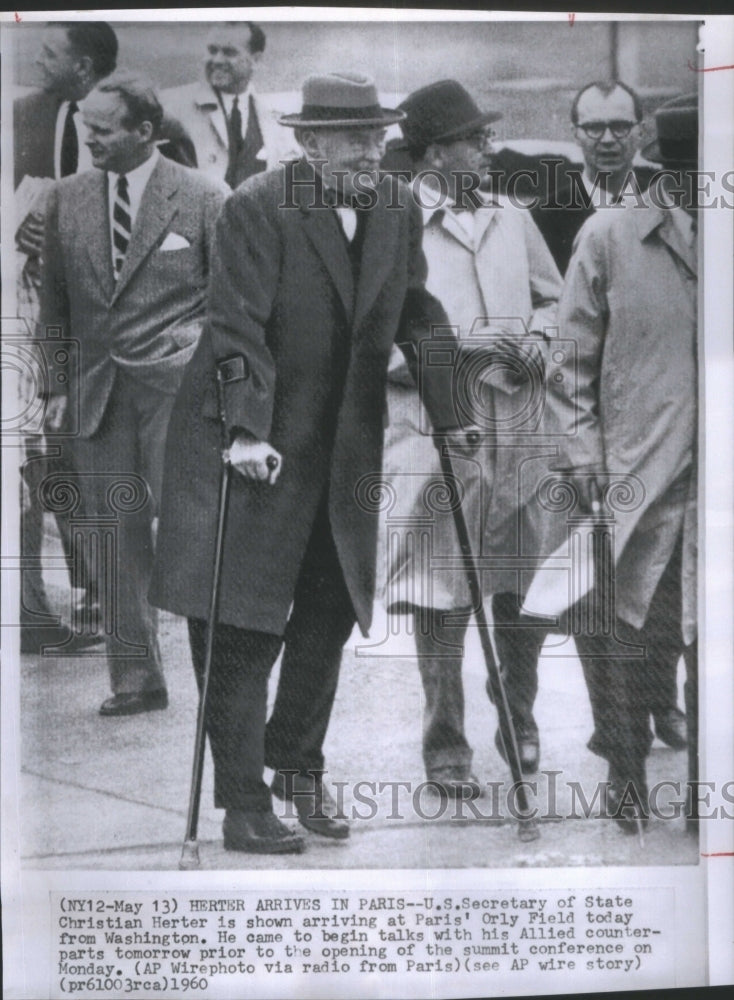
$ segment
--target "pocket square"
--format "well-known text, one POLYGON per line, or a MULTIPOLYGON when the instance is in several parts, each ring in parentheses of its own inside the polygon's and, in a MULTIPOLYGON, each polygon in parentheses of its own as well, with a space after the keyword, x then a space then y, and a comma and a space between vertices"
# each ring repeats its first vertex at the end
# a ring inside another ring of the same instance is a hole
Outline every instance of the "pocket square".
POLYGON ((159 250, 164 252, 169 251, 173 251, 190 247, 191 245, 189 241, 184 237, 174 232, 169 232, 160 246, 159 250))

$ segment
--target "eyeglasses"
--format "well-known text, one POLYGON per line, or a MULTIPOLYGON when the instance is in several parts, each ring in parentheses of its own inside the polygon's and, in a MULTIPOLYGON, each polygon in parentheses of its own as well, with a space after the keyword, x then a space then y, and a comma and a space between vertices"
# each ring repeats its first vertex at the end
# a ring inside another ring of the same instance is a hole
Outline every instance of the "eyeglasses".
POLYGON ((470 144, 481 150, 493 139, 497 136, 497 132, 491 128, 480 128, 468 133, 462 134, 452 138, 449 143, 461 142, 465 142, 470 144))
POLYGON ((589 138, 597 141, 602 138, 608 128, 616 140, 628 137, 632 129, 640 123, 622 120, 615 120, 613 121, 595 121, 583 123, 577 123, 576 127, 582 129, 589 138))

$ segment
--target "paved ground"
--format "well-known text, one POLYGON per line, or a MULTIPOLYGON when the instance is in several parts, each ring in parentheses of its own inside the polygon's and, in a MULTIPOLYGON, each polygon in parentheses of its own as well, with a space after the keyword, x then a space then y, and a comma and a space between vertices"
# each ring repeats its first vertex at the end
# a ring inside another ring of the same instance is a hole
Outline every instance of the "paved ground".
MULTIPOLYGON (((679 819, 653 822, 641 848, 636 838, 624 837, 612 822, 595 817, 543 821, 540 839, 530 844, 520 842, 512 816, 502 822, 507 785, 500 790, 499 806, 491 789, 477 804, 479 818, 467 808, 446 808, 425 789, 416 797, 396 784, 380 791, 360 782, 410 782, 414 791, 424 780, 420 751, 420 682, 407 635, 387 636, 387 622, 380 616, 370 641, 357 637, 347 652, 326 749, 330 779, 344 783, 343 808, 354 818, 350 841, 335 844, 307 833, 307 852, 301 856, 263 857, 224 852, 219 834, 223 813, 212 808, 212 768, 207 754, 200 826, 201 864, 206 869, 327 868, 409 868, 673 864, 696 863, 698 847, 679 819)), ((184 833, 196 707, 195 689, 183 622, 166 615, 162 620, 162 644, 171 700, 169 710, 125 719, 103 719, 96 710, 109 691, 104 660, 100 655, 71 658, 26 656, 22 666, 22 774, 21 839, 24 865, 31 868, 163 870, 177 868, 184 833)), ((537 716, 542 736, 542 769, 557 772, 556 817, 573 812, 568 782, 578 781, 588 801, 606 766, 585 748, 592 722, 580 667, 569 646, 548 649, 541 663, 537 716)), ((508 782, 508 772, 494 748, 495 713, 484 692, 485 669, 476 635, 471 638, 465 662, 468 737, 475 749, 474 770, 482 782, 508 782)), ((649 764, 650 785, 663 778, 684 782, 687 757, 655 742, 649 764)), ((548 812, 549 778, 540 774, 537 801, 541 812, 548 812)), ((58 608, 65 595, 51 583, 50 592, 58 608)))

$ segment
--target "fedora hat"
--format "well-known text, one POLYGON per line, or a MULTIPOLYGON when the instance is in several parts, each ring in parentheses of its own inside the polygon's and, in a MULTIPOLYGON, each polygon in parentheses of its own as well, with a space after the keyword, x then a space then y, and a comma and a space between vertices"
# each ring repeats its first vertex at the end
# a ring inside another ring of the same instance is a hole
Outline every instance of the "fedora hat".
POLYGON ((698 161, 698 96, 694 93, 678 96, 660 106, 654 113, 657 138, 643 148, 642 153, 647 159, 665 164, 674 164, 682 166, 695 166, 698 161))
POLYGON ((278 121, 283 125, 293 127, 324 128, 384 127, 402 120, 404 116, 403 111, 381 108, 374 81, 365 75, 349 72, 335 72, 308 77, 303 86, 301 114, 282 115, 278 121))
POLYGON ((502 118, 502 113, 495 111, 481 111, 465 88, 455 80, 447 79, 426 86, 410 94, 398 107, 407 115, 401 126, 405 141, 401 144, 402 148, 424 147, 434 143, 449 142, 502 118))

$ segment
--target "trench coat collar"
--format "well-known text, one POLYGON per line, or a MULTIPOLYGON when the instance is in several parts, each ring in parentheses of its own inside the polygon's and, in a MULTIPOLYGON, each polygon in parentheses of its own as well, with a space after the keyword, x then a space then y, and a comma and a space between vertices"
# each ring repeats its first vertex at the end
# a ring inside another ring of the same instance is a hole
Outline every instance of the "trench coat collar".
POLYGON ((686 246, 681 237, 679 230, 671 216, 671 210, 652 204, 644 212, 632 207, 628 210, 634 212, 637 221, 639 238, 643 241, 648 238, 653 232, 657 232, 659 237, 668 247, 675 256, 680 259, 691 274, 697 276, 697 261, 695 253, 690 246, 686 246))
POLYGON ((479 193, 482 203, 476 211, 477 215, 474 222, 474 238, 470 237, 451 211, 446 211, 444 206, 440 205, 433 207, 422 207, 424 229, 428 226, 433 219, 439 224, 469 251, 475 253, 481 244, 485 234, 495 218, 497 211, 503 208, 502 203, 497 199, 491 199, 483 193, 479 193))

